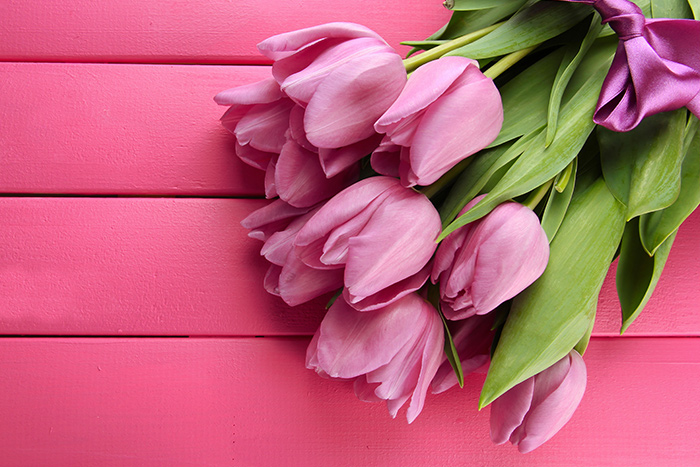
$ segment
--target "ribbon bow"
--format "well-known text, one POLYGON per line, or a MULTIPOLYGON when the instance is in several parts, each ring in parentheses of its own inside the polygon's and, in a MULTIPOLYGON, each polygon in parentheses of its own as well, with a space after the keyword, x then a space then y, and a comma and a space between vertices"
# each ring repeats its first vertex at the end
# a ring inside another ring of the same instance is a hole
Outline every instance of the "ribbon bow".
POLYGON ((674 110, 685 106, 700 118, 700 21, 684 19, 646 19, 640 8, 629 0, 564 0, 590 4, 602 15, 604 25, 608 22, 620 39, 611 67, 603 83, 594 118, 596 123, 615 131, 628 131, 636 127, 644 117, 665 111, 674 110))

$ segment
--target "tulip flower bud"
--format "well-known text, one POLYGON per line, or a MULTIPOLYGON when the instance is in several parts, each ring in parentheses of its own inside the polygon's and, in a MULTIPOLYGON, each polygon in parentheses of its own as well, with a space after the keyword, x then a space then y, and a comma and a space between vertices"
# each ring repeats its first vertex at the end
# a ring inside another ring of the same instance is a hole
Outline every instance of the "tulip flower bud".
POLYGON ((491 408, 491 440, 497 444, 502 444, 509 440, 513 444, 518 446, 518 450, 522 453, 530 452, 544 443, 557 433, 569 420, 582 399, 586 385, 586 369, 583 358, 573 349, 569 354, 547 369, 515 386, 493 402, 491 408))
POLYGON ((383 308, 367 313, 357 311, 340 298, 331 307, 308 348, 306 365, 323 376, 346 379, 355 378, 355 390, 358 397, 366 401, 377 401, 386 400, 390 414, 395 417, 399 409, 411 398, 406 418, 410 424, 422 410, 429 385, 440 364, 444 343, 443 325, 437 311, 417 294, 412 293, 383 308))
MULTIPOLYGON (((452 320, 461 319, 477 314, 484 314, 494 309, 500 304, 518 294, 538 278, 545 270, 549 255, 548 241, 536 215, 529 208, 514 202, 507 202, 498 206, 488 215, 458 229, 443 240, 437 251, 432 272, 432 283, 440 282, 441 306, 445 317, 452 320)), ((471 200, 460 214, 464 214, 484 196, 471 200)))
POLYGON ((414 72, 398 98, 375 124, 376 132, 387 134, 380 146, 372 155, 371 164, 376 171, 385 175, 400 177, 403 186, 430 185, 462 160, 482 149, 495 140, 501 128, 503 120, 503 110, 499 92, 492 80, 482 74, 476 61, 457 56, 448 56, 423 65, 414 72))

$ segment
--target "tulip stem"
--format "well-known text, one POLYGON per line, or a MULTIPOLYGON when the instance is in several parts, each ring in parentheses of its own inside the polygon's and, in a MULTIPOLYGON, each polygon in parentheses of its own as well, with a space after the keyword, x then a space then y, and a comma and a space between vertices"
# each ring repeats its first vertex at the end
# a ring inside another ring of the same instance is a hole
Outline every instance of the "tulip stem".
POLYGON ((440 45, 410 57, 404 60, 404 65, 407 71, 410 72, 416 69, 423 64, 441 57, 447 53, 477 40, 493 31, 500 26, 504 22, 500 22, 493 25, 446 42, 440 45))
POLYGON ((484 72, 484 75, 492 79, 494 79, 511 67, 535 49, 537 45, 514 52, 504 57, 484 72))
POLYGON ((522 204, 529 209, 534 210, 550 189, 555 179, 552 179, 535 189, 522 204))
POLYGON ((424 187, 419 190, 418 191, 430 199, 431 198, 446 186, 456 179, 467 167, 471 162, 473 158, 468 157, 456 165, 434 183, 424 187))

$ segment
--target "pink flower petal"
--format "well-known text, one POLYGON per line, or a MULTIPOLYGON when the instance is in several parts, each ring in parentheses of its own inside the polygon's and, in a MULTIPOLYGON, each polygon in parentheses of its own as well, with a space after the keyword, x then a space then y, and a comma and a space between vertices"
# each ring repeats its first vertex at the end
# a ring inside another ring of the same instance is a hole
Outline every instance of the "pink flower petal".
POLYGON ((319 157, 322 168, 328 177, 334 176, 350 167, 372 152, 380 143, 382 136, 378 134, 374 134, 368 138, 348 146, 337 148, 319 148, 319 157))
POLYGON ((496 208, 476 227, 472 242, 478 245, 477 261, 472 282, 471 293, 475 311, 479 314, 487 313, 503 302, 515 296, 535 281, 545 270, 549 254, 549 247, 547 238, 539 223, 537 216, 529 209, 517 203, 503 203, 496 208))
POLYGON ((341 269, 331 270, 320 270, 311 268, 303 263, 291 252, 281 271, 279 278, 279 295, 289 306, 296 306, 330 292, 338 290, 343 286, 343 272, 341 269))
POLYGON ((386 192, 397 185, 397 180, 386 177, 373 177, 358 182, 331 198, 308 223, 302 229, 297 236, 295 243, 297 255, 307 264, 315 268, 319 265, 324 243, 333 230, 339 226, 345 224, 367 208, 370 203, 377 198, 386 197, 386 192))
POLYGON ((333 22, 294 31, 273 36, 265 40, 258 44, 259 51, 269 58, 275 60, 282 58, 312 43, 328 38, 332 38, 349 39, 361 37, 369 37, 383 41, 383 39, 373 31, 359 24, 343 22, 333 22))
POLYGON ((348 40, 328 39, 313 45, 289 57, 274 63, 272 71, 273 75, 280 85, 282 91, 293 100, 303 106, 308 104, 320 84, 335 70, 364 57, 380 53, 390 52, 398 57, 383 41, 365 37, 348 40))
POLYGON ((273 102, 282 98, 283 94, 278 83, 272 77, 258 82, 229 89, 218 93, 214 98, 215 102, 220 105, 245 105, 269 103, 273 102))
POLYGON ((391 203, 382 203, 360 234, 348 240, 353 252, 346 263, 345 282, 350 294, 356 297, 367 297, 420 271, 429 260, 436 248, 435 240, 441 231, 441 223, 437 211, 425 196, 400 186, 397 191, 398 195, 392 198, 391 203))
POLYGON ((330 179, 326 178, 316 154, 305 149, 292 140, 288 140, 283 147, 275 171, 275 187, 279 196, 293 206, 302 207, 312 206, 317 203, 329 198, 346 187, 356 179, 358 171, 348 171, 330 179))
POLYGON ((264 278, 263 285, 265 290, 272 295, 276 296, 280 296, 279 285, 279 280, 282 269, 282 267, 275 264, 271 264, 268 269, 264 278))
POLYGON ((283 230, 279 230, 268 238, 261 249, 260 254, 266 258, 270 262, 279 266, 283 266, 287 260, 288 255, 293 251, 293 241, 299 231, 318 209, 317 207, 316 210, 312 210, 292 220, 283 230))
POLYGON ((576 351, 572 352, 549 369, 535 376, 535 386, 532 407, 526 416, 523 425, 523 436, 518 441, 518 448, 521 453, 530 452, 547 441, 553 436, 569 421, 579 404, 585 391, 586 383, 586 368, 582 358, 576 351))
POLYGON ((277 157, 277 154, 269 152, 264 152, 247 145, 242 146, 236 140, 235 145, 235 151, 240 160, 253 167, 262 170, 267 170, 271 160, 277 157))
POLYGON ((319 85, 308 104, 306 111, 304 124, 308 140, 317 147, 338 147, 350 145, 369 137, 375 133, 373 124, 398 96, 406 81, 406 74, 400 57, 395 53, 374 53, 354 58, 337 68, 319 85))
POLYGON ((332 377, 350 378, 364 374, 389 363, 403 346, 412 339, 416 332, 415 327, 416 309, 401 302, 371 313, 357 312, 340 297, 329 310, 321 325, 317 354, 319 367, 332 377))
POLYGON ((308 142, 303 125, 304 114, 305 110, 301 106, 295 105, 290 112, 289 123, 289 136, 298 144, 308 151, 316 152, 319 150, 314 146, 308 142))
POLYGON ((294 105, 290 99, 283 99, 267 104, 254 105, 237 124, 234 133, 237 139, 241 145, 249 145, 261 151, 279 153, 286 140, 285 134, 289 126, 290 111, 294 105))
POLYGON ((283 201, 278 199, 271 202, 265 206, 254 211, 240 222, 245 229, 251 230, 249 236, 263 241, 267 240, 273 233, 285 228, 293 219, 308 212, 309 208, 300 208, 294 207, 283 201))
POLYGON ((490 424, 491 428, 490 432, 491 440, 496 444, 502 444, 509 440, 513 431, 517 429, 521 424, 531 405, 531 402, 534 391, 534 379, 530 378, 515 386, 495 400, 491 405, 490 424))
POLYGON ((390 413, 394 418, 399 408, 411 397, 411 401, 407 413, 408 422, 412 423, 421 411, 423 407, 428 387, 439 366, 444 346, 444 335, 441 321, 437 312, 433 307, 416 295, 412 294, 404 298, 400 303, 417 309, 413 316, 415 332, 415 340, 404 345, 392 360, 387 364, 367 374, 367 379, 369 383, 377 382, 381 383, 375 390, 375 394, 382 399, 386 399, 390 413))
POLYGON ((343 296, 349 304, 359 311, 369 311, 378 309, 386 306, 407 295, 420 289, 427 281, 431 266, 429 262, 421 271, 403 280, 389 286, 383 289, 377 293, 368 297, 356 297, 349 293, 347 288, 343 290, 343 296))
POLYGON ((464 57, 450 56, 431 62, 429 66, 419 67, 411 76, 400 95, 396 100, 377 121, 375 125, 376 131, 380 133, 394 133, 406 118, 410 121, 412 116, 426 108, 438 98, 455 82, 468 66, 474 66, 478 69, 478 63, 473 60, 464 57))
POLYGON ((411 148, 411 168, 418 178, 417 184, 426 185, 433 183, 442 175, 463 159, 485 147, 493 141, 500 131, 503 119, 502 105, 499 92, 491 80, 487 78, 475 67, 468 67, 460 77, 447 92, 436 100, 426 110, 421 121, 421 127, 414 137, 411 148))
POLYGON ((375 383, 371 384, 366 381, 366 376, 362 375, 357 378, 354 383, 354 391, 357 398, 365 402, 381 402, 384 400, 378 397, 374 392, 379 384, 375 383))
POLYGON ((277 161, 279 156, 275 154, 270 160, 267 167, 265 176, 264 181, 265 194, 266 198, 271 199, 277 197, 278 195, 275 178, 277 161))

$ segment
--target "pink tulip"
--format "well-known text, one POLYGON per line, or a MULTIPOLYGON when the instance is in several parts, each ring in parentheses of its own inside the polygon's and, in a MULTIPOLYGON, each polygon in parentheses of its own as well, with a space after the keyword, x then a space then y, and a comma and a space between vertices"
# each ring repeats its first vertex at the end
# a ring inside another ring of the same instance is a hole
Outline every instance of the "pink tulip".
POLYGON ((386 177, 373 177, 361 181, 344 190, 327 202, 306 224, 299 232, 294 242, 297 256, 310 267, 318 269, 344 269, 345 297, 349 303, 357 308, 370 309, 385 305, 421 287, 429 275, 427 265, 436 247, 435 241, 441 230, 439 215, 431 203, 424 195, 402 186, 397 179, 386 177))
POLYGON ((290 306, 295 306, 330 292, 338 290, 343 286, 343 270, 320 270, 309 267, 299 260, 294 251, 293 242, 298 232, 315 213, 319 209, 317 208, 294 219, 286 228, 275 233, 267 239, 260 253, 271 263, 264 280, 264 287, 268 292, 281 298, 290 306))
MULTIPOLYGON (((218 104, 231 106, 221 118, 223 126, 236 136, 236 154, 244 162, 263 171, 273 171, 276 160, 286 140, 286 135, 289 125, 289 117, 294 104, 292 100, 284 96, 276 82, 272 78, 258 82, 226 90, 216 95, 214 99, 218 104)), ((266 179, 266 193, 269 198, 276 196, 273 185, 268 184, 266 179)))
POLYGON ((215 98, 216 103, 231 106, 222 118, 223 125, 236 136, 236 153, 241 160, 254 167, 265 171, 265 193, 267 198, 279 197, 291 205, 297 207, 309 207, 329 198, 357 180, 359 171, 358 160, 369 153, 374 147, 360 147, 358 152, 348 148, 334 149, 350 156, 333 161, 333 155, 326 150, 320 155, 318 149, 308 143, 303 132, 299 132, 299 122, 305 111, 284 95, 273 78, 252 84, 231 89, 218 94, 215 98), (333 164, 333 170, 326 173, 324 164, 333 164), (330 156, 331 162, 326 161, 330 156))
POLYGON ((407 415, 408 422, 412 423, 422 410, 429 384, 438 368, 443 351, 444 341, 443 327, 438 312, 429 304, 415 293, 406 296, 388 306, 369 313, 363 313, 356 310, 340 298, 331 307, 308 348, 306 362, 307 368, 314 369, 323 376, 345 379, 355 378, 355 392, 362 400, 373 401, 386 400, 391 417, 395 417, 399 409, 410 399, 407 415))
POLYGON ((373 124, 398 96, 406 82, 406 73, 400 56, 376 33, 360 25, 349 23, 330 23, 273 36, 257 45, 261 53, 274 60, 272 72, 284 93, 305 110, 303 124, 307 140, 317 148, 339 148, 360 142, 375 135, 373 124))
POLYGON ((311 268, 300 261, 294 253, 293 242, 299 230, 319 208, 296 208, 279 199, 253 212, 240 223, 251 231, 248 236, 265 242, 260 253, 271 263, 264 280, 264 287, 270 293, 280 297, 292 307, 332 291, 340 289, 343 285, 343 277, 342 270, 319 270, 311 268))
POLYGON ((522 453, 530 452, 544 443, 557 433, 569 420, 582 399, 586 385, 586 369, 583 358, 573 349, 569 354, 549 368, 517 385, 493 402, 491 409, 491 440, 497 444, 502 444, 509 440, 513 444, 518 446, 518 450, 522 453))
MULTIPOLYGON (((515 202, 506 202, 497 207, 485 217, 461 227, 442 241, 435 256, 431 279, 433 283, 440 282, 441 306, 445 317, 453 320, 462 319, 477 314, 484 314, 494 309, 500 304, 518 294, 536 280, 545 270, 549 255, 548 240, 540 225, 538 217, 528 208, 515 202)), ((484 196, 471 201, 460 214, 464 214, 484 196)))
MULTIPOLYGON (((462 320, 449 323, 451 333, 456 350, 459 356, 464 376, 476 371, 485 366, 490 361, 490 351, 495 332, 491 329, 494 322, 494 314, 491 313, 483 316, 475 316, 462 320)), ((458 384, 457 377, 445 354, 442 359, 441 365, 431 384, 432 392, 436 394, 441 393, 458 384)))
POLYGON ((248 235, 250 237, 264 242, 274 233, 284 229, 295 219, 311 210, 311 208, 298 208, 292 206, 280 199, 276 199, 263 207, 254 211, 241 221, 241 225, 250 231, 248 235))
POLYGON ((387 134, 380 147, 372 155, 372 167, 381 174, 400 177, 404 186, 430 185, 460 161, 482 149, 495 140, 501 128, 503 117, 503 111, 500 95, 492 80, 482 74, 476 61, 459 56, 448 56, 423 65, 414 72, 398 98, 378 120, 375 125, 376 132, 387 134))

